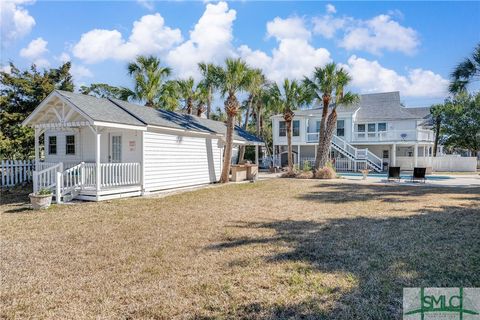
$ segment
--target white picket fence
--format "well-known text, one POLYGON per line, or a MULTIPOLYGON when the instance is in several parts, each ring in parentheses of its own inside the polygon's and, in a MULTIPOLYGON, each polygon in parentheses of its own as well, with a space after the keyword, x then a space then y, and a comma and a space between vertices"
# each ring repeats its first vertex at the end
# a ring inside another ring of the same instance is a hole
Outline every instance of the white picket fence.
POLYGON ((34 169, 35 160, 2 160, 0 165, 1 183, 1 187, 9 187, 17 185, 26 182, 32 181, 32 173, 34 169))

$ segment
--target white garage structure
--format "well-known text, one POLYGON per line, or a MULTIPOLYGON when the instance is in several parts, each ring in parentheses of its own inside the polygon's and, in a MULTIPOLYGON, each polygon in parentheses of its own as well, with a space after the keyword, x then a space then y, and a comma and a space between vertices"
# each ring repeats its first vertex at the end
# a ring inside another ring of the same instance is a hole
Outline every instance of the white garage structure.
MULTIPOLYGON (((213 183, 219 180, 222 167, 226 127, 225 123, 189 115, 141 106, 115 99, 102 99, 85 95, 56 90, 45 99, 22 124, 35 128, 35 151, 36 169, 34 173, 34 192, 44 187, 54 191, 57 198, 67 201, 73 198, 96 201, 115 198, 142 195, 157 191, 213 183)), ((261 139, 237 127, 235 131, 234 145, 263 145, 261 139)))

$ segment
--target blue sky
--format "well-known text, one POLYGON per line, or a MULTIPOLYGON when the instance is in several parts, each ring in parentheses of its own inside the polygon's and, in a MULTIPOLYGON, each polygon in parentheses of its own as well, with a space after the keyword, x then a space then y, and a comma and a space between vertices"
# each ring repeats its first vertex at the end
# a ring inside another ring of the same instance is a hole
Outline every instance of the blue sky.
POLYGON ((75 81, 77 85, 101 82, 117 85, 132 86, 124 67, 136 54, 155 54, 173 68, 177 77, 199 76, 195 65, 200 61, 210 61, 220 63, 228 56, 240 56, 253 66, 262 68, 269 78, 278 82, 285 77, 300 78, 309 74, 314 67, 333 61, 342 64, 353 77, 351 89, 359 93, 399 90, 403 101, 410 106, 425 106, 445 99, 449 74, 456 63, 471 53, 476 43, 480 42, 480 2, 267 2, 199 2, 177 1, 160 2, 146 1, 118 1, 96 2, 14 0, 14 2, 2 2, 1 39, 1 63, 4 69, 9 60, 22 67, 34 62, 40 66, 57 66, 61 61, 72 60, 75 81))

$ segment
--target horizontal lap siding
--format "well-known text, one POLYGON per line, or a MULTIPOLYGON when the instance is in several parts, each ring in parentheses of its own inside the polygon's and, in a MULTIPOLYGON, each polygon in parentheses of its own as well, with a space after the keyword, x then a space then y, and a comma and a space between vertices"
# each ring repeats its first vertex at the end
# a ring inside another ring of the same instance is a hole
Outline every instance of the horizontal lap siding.
POLYGON ((144 132, 145 191, 151 191, 183 187, 214 182, 218 180, 220 176, 221 166, 221 159, 222 149, 218 147, 218 140, 195 137, 179 136, 160 133, 148 132, 144 132), (208 144, 211 148, 207 147, 208 144))

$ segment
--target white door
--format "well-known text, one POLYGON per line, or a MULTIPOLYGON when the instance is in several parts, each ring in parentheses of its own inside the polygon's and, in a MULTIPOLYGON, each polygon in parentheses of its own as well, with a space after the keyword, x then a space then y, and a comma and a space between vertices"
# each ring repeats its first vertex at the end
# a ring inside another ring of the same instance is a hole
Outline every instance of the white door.
POLYGON ((110 150, 109 161, 113 163, 120 163, 121 161, 122 147, 122 139, 121 135, 111 135, 110 142, 110 150))

